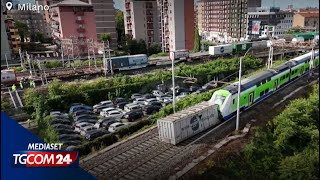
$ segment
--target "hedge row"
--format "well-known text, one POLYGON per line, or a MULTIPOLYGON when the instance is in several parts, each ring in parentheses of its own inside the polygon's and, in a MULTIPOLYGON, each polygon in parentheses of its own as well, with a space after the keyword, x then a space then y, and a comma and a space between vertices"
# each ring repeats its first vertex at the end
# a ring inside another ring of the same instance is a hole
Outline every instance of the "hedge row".
POLYGON ((151 121, 147 120, 143 120, 138 122, 137 123, 121 129, 115 133, 105 135, 96 139, 92 141, 79 146, 74 149, 79 151, 80 156, 84 156, 90 154, 91 152, 100 150, 108 146, 117 142, 122 138, 126 136, 128 136, 139 130, 145 126, 151 124, 151 121))

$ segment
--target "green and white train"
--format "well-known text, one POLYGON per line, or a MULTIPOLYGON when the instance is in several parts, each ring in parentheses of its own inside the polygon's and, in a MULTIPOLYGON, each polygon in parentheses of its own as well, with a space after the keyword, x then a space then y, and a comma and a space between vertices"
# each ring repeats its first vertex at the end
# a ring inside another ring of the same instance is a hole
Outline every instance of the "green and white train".
MULTIPOLYGON (((241 83, 240 106, 240 110, 246 109, 273 94, 275 91, 298 78, 304 74, 309 72, 309 70, 319 66, 319 51, 314 51, 314 59, 311 58, 312 54, 311 52, 295 58, 281 65, 272 68, 250 77, 242 80, 241 83)), ((237 107, 238 81, 221 89, 216 91, 212 96, 209 102, 211 104, 215 104, 219 105, 219 110, 225 121, 232 117, 236 114, 237 107)))

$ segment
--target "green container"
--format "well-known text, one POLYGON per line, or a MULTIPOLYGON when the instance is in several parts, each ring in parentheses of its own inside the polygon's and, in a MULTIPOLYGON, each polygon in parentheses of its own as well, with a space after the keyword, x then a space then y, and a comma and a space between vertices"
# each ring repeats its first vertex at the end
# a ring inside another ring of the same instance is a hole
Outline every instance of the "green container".
POLYGON ((314 34, 312 33, 297 33, 292 35, 295 37, 303 37, 305 41, 306 40, 309 40, 314 38, 314 34))
POLYGON ((233 53, 240 53, 245 52, 250 48, 252 47, 252 43, 246 42, 242 43, 240 43, 234 44, 232 45, 233 51, 233 53))

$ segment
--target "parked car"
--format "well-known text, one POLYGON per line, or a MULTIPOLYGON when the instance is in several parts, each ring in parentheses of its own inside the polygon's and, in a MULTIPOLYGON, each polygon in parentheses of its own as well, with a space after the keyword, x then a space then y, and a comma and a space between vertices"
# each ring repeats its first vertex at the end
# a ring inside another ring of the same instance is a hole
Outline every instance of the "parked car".
POLYGON ((99 107, 100 106, 106 106, 113 107, 113 102, 109 100, 107 101, 102 101, 99 103, 93 106, 93 109, 95 109, 99 107))
POLYGON ((64 140, 60 141, 65 145, 70 146, 77 146, 82 143, 81 142, 80 140, 79 140, 64 140))
POLYGON ((60 128, 56 128, 55 131, 59 134, 76 134, 79 133, 73 130, 75 129, 70 129, 60 128))
POLYGON ((156 106, 148 105, 143 108, 143 111, 146 115, 150 115, 157 112, 161 109, 161 106, 156 106))
POLYGON ((186 96, 190 94, 190 92, 182 92, 178 95, 181 96, 186 96))
POLYGON ((161 96, 165 94, 164 93, 158 90, 153 90, 153 95, 157 97, 157 96, 161 96))
POLYGON ((151 102, 157 102, 159 101, 155 98, 150 98, 152 99, 146 99, 145 101, 145 105, 150 105, 151 102))
POLYGON ((143 98, 136 98, 133 102, 134 104, 143 105, 144 105, 145 99, 143 98))
POLYGON ((199 89, 201 88, 198 86, 193 86, 195 85, 191 86, 190 85, 189 90, 190 92, 194 92, 198 90, 199 89))
POLYGON ((172 95, 168 94, 166 94, 156 97, 157 100, 161 102, 165 101, 163 100, 167 98, 172 98, 172 95))
POLYGON ((201 88, 192 93, 193 94, 199 94, 205 92, 206 92, 206 90, 201 88))
POLYGON ((153 102, 151 102, 147 105, 158 106, 162 107, 163 106, 161 102, 155 101, 153 102))
POLYGON ((117 110, 115 110, 107 112, 106 117, 112 117, 116 119, 121 119, 123 115, 123 113, 117 110))
POLYGON ((94 115, 96 114, 92 111, 86 110, 81 110, 77 111, 73 113, 73 117, 76 117, 82 115, 94 115))
POLYGON ((178 101, 187 96, 188 95, 180 95, 176 97, 177 102, 178 101))
POLYGON ((152 94, 146 94, 142 97, 145 99, 148 99, 155 98, 157 97, 152 94))
POLYGON ((59 124, 71 125, 71 122, 69 120, 59 119, 52 119, 49 123, 50 125, 59 124))
POLYGON ((133 111, 126 113, 124 116, 124 118, 128 119, 129 122, 131 122, 143 117, 143 115, 144 115, 142 111, 133 111))
POLYGON ((129 112, 133 110, 142 110, 141 106, 137 104, 132 104, 134 103, 125 105, 124 110, 124 111, 129 112))
POLYGON ((97 116, 95 115, 85 115, 87 114, 83 115, 76 116, 74 120, 77 121, 85 119, 97 119, 97 116))
POLYGON ((202 89, 208 90, 213 89, 217 87, 217 83, 212 82, 208 82, 208 83, 202 86, 202 89))
POLYGON ((88 126, 93 126, 93 124, 85 122, 77 124, 75 126, 75 131, 80 133, 81 128, 88 126))
POLYGON ((86 139, 91 141, 92 140, 98 137, 100 137, 106 134, 106 132, 101 130, 94 130, 87 132, 85 135, 85 137, 86 139))
POLYGON ((102 124, 107 121, 114 121, 115 123, 115 118, 111 117, 106 117, 108 118, 99 119, 94 125, 94 127, 98 128, 97 129, 102 127, 102 124))
POLYGON ((80 120, 79 120, 75 123, 77 124, 85 122, 92 124, 95 124, 97 121, 97 119, 82 119, 80 120))
POLYGON ((60 134, 62 135, 58 135, 58 139, 61 140, 80 140, 80 136, 77 134, 60 134))
POLYGON ((126 126, 125 125, 124 123, 117 122, 112 124, 111 124, 108 129, 108 131, 112 133, 126 126))
POLYGON ((50 112, 50 116, 52 117, 56 117, 69 118, 68 114, 64 113, 59 112, 61 111, 52 111, 54 112, 50 112))
POLYGON ((94 130, 98 129, 97 128, 93 126, 87 126, 80 129, 80 135, 85 136, 87 132, 94 130))
POLYGON ((75 105, 77 106, 72 106, 69 111, 70 114, 74 114, 72 113, 82 110, 86 110, 93 111, 93 108, 89 106, 81 105, 75 105))
POLYGON ((180 94, 182 93, 189 92, 189 90, 181 87, 179 89, 178 87, 177 94, 181 95, 180 94))
POLYGON ((119 98, 115 98, 113 101, 113 104, 116 105, 121 102, 126 102, 126 99, 125 98, 117 97, 119 98))
POLYGON ((117 104, 116 107, 117 108, 124 110, 125 105, 129 103, 127 102, 121 102, 117 104))
POLYGON ((131 95, 131 99, 133 99, 133 100, 137 98, 142 98, 143 96, 142 95, 138 93, 135 93, 131 95))
POLYGON ((110 106, 106 105, 107 106, 103 105, 101 106, 96 107, 98 108, 93 109, 93 112, 99 114, 100 114, 100 113, 103 109, 110 108, 110 106))
POLYGON ((56 129, 61 128, 68 129, 72 129, 73 127, 69 125, 61 124, 56 124, 52 125, 52 128, 56 129))
POLYGON ((111 107, 110 108, 106 108, 101 110, 100 115, 101 116, 107 117, 106 116, 109 111, 113 111, 118 109, 111 107))
POLYGON ((117 122, 114 118, 113 120, 105 121, 102 123, 102 127, 106 129, 107 131, 109 127, 111 124, 112 124, 117 122))

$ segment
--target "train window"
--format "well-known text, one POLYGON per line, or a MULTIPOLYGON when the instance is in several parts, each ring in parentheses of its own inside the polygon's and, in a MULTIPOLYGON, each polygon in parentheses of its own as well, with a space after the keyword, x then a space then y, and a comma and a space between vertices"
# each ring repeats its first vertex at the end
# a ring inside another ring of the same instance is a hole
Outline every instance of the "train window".
POLYGON ((5 79, 5 77, 2 77, 2 79, 5 79))
POLYGON ((265 91, 265 94, 269 92, 269 91, 268 87, 265 91))
POLYGON ((292 71, 291 73, 293 76, 294 72, 294 71, 292 71))
POLYGON ((7 76, 7 80, 8 79, 11 77, 7 76))
POLYGON ((266 80, 271 81, 271 77, 270 77, 266 80))
POLYGON ((289 73, 285 76, 288 78, 289 77, 289 73))
POLYGON ((233 104, 235 104, 235 99, 233 99, 233 104))
POLYGON ((260 96, 261 98, 264 94, 264 91, 260 92, 260 96))

